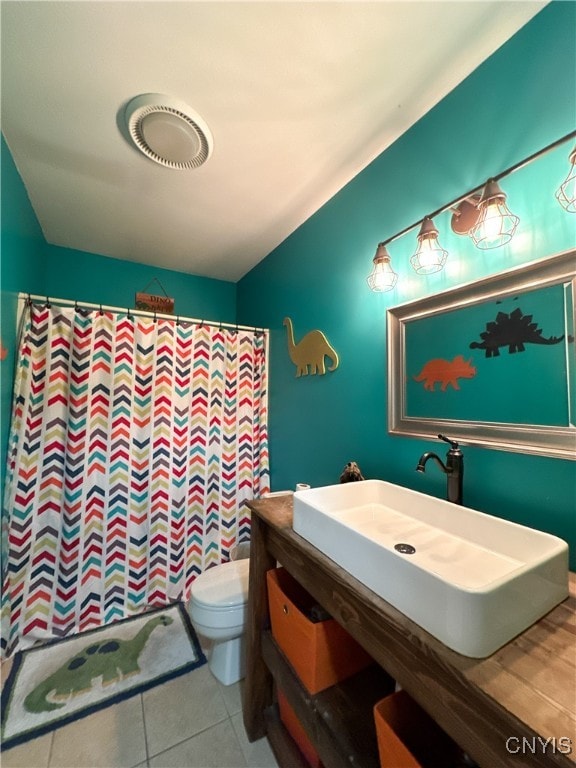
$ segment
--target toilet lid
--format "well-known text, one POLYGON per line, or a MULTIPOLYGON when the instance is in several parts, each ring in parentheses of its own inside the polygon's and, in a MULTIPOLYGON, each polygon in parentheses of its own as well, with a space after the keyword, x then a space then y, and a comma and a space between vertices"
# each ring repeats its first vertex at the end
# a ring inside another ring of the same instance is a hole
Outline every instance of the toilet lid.
POLYGON ((248 601, 249 558, 240 560, 223 563, 210 568, 202 573, 192 584, 191 593, 192 599, 198 603, 204 604, 213 607, 226 607, 238 605, 248 601))

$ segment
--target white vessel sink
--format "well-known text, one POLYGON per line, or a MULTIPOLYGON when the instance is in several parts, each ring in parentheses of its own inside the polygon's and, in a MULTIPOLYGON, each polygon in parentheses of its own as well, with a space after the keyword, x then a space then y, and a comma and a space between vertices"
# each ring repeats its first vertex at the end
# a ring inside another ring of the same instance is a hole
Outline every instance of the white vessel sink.
POLYGON ((367 480, 306 490, 294 493, 294 530, 353 576, 453 650, 470 657, 481 658, 488 656, 536 621, 568 596, 568 544, 557 537, 380 480, 367 480))

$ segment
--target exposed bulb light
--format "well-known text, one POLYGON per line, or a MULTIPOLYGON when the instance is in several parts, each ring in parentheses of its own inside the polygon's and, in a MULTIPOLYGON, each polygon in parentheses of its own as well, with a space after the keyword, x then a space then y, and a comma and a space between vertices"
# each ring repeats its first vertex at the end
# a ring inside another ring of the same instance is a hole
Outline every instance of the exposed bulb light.
POLYGON ((569 157, 571 167, 565 180, 556 191, 555 196, 561 206, 567 211, 572 213, 576 213, 576 148, 574 148, 569 157))
MULTIPOLYGON (((418 247, 410 261, 415 271, 420 274, 429 274, 443 269, 448 254, 438 242, 438 231, 432 221, 447 210, 452 210, 451 227, 454 234, 469 236, 479 249, 495 248, 510 242, 519 224, 519 217, 510 212, 506 204, 506 195, 499 186, 498 181, 519 170, 567 141, 576 140, 576 131, 572 131, 516 163, 488 180, 480 194, 480 187, 475 187, 468 192, 460 196, 379 243, 373 262, 373 269, 367 281, 372 291, 389 291, 395 286, 398 278, 390 266, 390 257, 385 246, 410 232, 419 226, 418 247)), ((555 193, 559 203, 567 212, 576 213, 576 146, 569 155, 571 167, 567 177, 555 193)))
POLYGON ((422 274, 431 274, 442 269, 448 256, 448 252, 442 248, 438 241, 438 231, 431 218, 425 217, 422 223, 418 237, 418 246, 416 251, 410 260, 412 266, 417 273, 422 274))
POLYGON ((398 275, 393 271, 390 265, 390 257, 384 243, 379 243, 373 261, 373 269, 367 280, 370 289, 375 292, 385 292, 393 289, 398 279, 398 275))
POLYGON ((485 186, 478 206, 479 212, 478 221, 469 233, 475 245, 481 249, 489 249, 499 247, 507 243, 512 239, 519 222, 519 218, 510 212, 506 204, 506 196, 494 179, 490 179, 485 186))

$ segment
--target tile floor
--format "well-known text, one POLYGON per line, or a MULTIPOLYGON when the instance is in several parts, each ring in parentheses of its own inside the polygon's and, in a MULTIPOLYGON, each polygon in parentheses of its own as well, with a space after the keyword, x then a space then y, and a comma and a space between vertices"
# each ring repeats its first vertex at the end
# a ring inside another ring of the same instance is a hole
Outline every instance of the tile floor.
MULTIPOLYGON (((223 687, 211 674, 208 665, 196 670, 26 743, 1 752, 1 768, 279 768, 266 739, 251 743, 247 739, 242 720, 241 683, 223 687)), ((6 679, 8 670, 3 665, 2 680, 6 679)))

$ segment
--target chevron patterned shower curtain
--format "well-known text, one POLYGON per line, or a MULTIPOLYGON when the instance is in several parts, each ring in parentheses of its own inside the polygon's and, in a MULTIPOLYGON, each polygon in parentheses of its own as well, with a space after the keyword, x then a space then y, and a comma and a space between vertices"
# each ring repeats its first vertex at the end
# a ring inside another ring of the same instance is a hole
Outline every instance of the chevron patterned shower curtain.
POLYGON ((173 320, 135 317, 131 314, 27 304, 16 377, 4 505, 7 523, 8 555, 2 599, 2 645, 6 654, 42 641, 91 629, 188 595, 193 579, 210 565, 228 560, 232 545, 249 539, 250 519, 244 502, 269 490, 267 427, 267 348, 265 334, 173 320))

